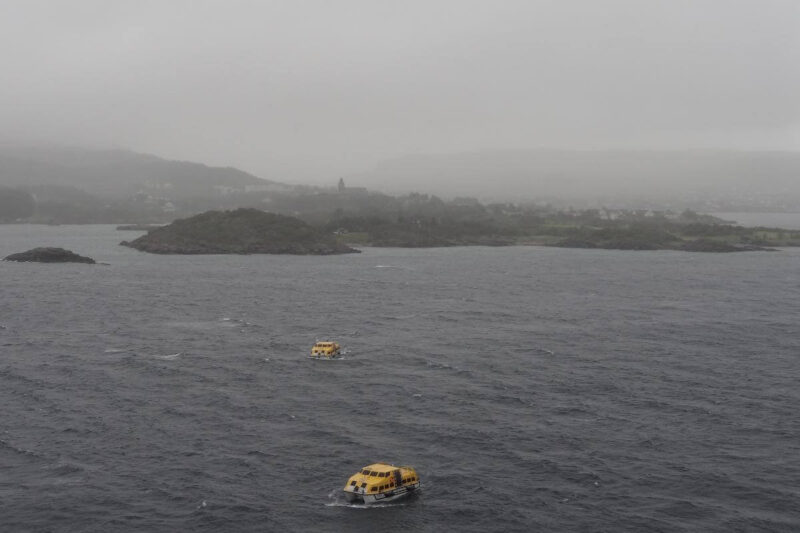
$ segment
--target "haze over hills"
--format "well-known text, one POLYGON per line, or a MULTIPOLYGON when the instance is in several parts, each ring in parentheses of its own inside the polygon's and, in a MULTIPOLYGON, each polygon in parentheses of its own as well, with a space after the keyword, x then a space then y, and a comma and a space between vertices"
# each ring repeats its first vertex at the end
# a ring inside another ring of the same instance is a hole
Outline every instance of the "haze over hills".
POLYGON ((371 171, 352 176, 351 181, 393 193, 421 191, 446 197, 471 196, 493 201, 543 201, 566 202, 578 205, 606 204, 644 207, 654 205, 705 210, 723 209, 800 210, 800 153, 773 151, 731 151, 709 150, 664 151, 609 150, 605 151, 567 150, 521 150, 409 155, 384 161, 371 171))
POLYGON ((0 145, 0 185, 32 187, 50 185, 77 188, 98 197, 123 197, 142 193, 164 195, 173 200, 213 195, 227 192, 266 189, 272 187, 283 190, 287 187, 272 181, 265 180, 231 167, 210 167, 199 163, 167 160, 156 156, 121 149, 107 150, 57 146, 9 145, 0 145))
MULTIPOLYGON (((702 212, 723 211, 800 211, 800 153, 770 151, 637 151, 521 150, 409 155, 384 161, 366 173, 344 175, 349 191, 365 193, 364 185, 371 191, 398 194, 414 192, 438 195, 445 199, 472 197, 491 202, 550 203, 556 206, 671 209, 677 211, 689 208, 702 212)), ((61 220, 64 211, 84 210, 78 221, 98 220, 85 212, 105 208, 104 221, 114 209, 120 209, 120 221, 143 220, 139 217, 130 217, 130 211, 153 213, 184 215, 211 209, 270 206, 272 210, 290 212, 301 207, 300 196, 325 190, 267 180, 232 167, 213 167, 194 162, 174 161, 134 151, 0 144, 0 186, 28 190, 54 219, 61 220)), ((317 183, 337 184, 339 176, 332 167, 326 177, 322 168, 317 183)))
POLYGON ((212 167, 199 163, 167 160, 156 156, 118 149, 107 150, 49 145, 27 145, 1 144, 0 149, 0 221, 18 221, 57 223, 101 223, 164 222, 210 209, 227 209, 246 206, 262 208, 270 195, 291 192, 295 187, 259 178, 235 168, 225 167, 212 167))

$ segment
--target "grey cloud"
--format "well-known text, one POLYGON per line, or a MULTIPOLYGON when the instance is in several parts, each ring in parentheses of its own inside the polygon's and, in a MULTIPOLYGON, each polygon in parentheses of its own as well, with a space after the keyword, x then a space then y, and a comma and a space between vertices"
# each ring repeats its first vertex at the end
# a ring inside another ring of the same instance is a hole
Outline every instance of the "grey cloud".
POLYGON ((792 1, 480 1, 296 1, 270 2, 224 1, 119 2, 76 0, 71 2, 7 1, 0 6, 0 46, 4 75, 1 87, 3 136, 106 146, 123 146, 170 157, 239 166, 272 179, 306 166, 309 175, 364 169, 380 159, 408 153, 551 147, 578 148, 693 148, 697 147, 798 149, 800 139, 800 4, 792 1))

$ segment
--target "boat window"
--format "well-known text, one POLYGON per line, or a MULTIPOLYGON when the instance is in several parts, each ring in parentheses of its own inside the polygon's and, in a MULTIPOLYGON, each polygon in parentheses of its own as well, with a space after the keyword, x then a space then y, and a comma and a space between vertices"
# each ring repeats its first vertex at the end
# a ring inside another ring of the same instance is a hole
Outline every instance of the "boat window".
POLYGON ((375 492, 377 491, 377 487, 375 486, 374 485, 371 489, 371 492, 375 492))

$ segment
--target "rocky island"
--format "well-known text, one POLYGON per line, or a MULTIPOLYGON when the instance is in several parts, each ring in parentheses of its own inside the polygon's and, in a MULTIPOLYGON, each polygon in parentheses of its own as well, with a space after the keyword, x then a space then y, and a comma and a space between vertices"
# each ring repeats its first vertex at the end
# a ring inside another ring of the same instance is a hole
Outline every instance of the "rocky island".
POLYGON ((72 251, 61 248, 53 247, 39 247, 20 253, 10 255, 4 258, 4 261, 25 262, 58 263, 75 263, 96 264, 94 259, 76 254, 72 251))
POLYGON ((325 255, 349 253, 358 253, 359 251, 339 242, 333 234, 317 229, 294 217, 269 213, 253 208, 241 208, 229 211, 210 211, 191 217, 177 220, 166 226, 151 229, 149 233, 130 242, 125 241, 120 244, 142 251, 159 254, 270 254, 325 255))
POLYGON ((800 230, 762 227, 743 227, 721 219, 687 210, 681 213, 666 211, 607 209, 564 210, 547 206, 503 204, 485 205, 465 199, 444 202, 434 197, 411 195, 397 199, 398 205, 387 204, 369 214, 351 216, 342 208, 331 216, 326 228, 340 234, 342 240, 364 246, 410 247, 536 245, 572 248, 631 250, 669 250, 710 253, 767 251, 782 247, 800 246, 800 230))

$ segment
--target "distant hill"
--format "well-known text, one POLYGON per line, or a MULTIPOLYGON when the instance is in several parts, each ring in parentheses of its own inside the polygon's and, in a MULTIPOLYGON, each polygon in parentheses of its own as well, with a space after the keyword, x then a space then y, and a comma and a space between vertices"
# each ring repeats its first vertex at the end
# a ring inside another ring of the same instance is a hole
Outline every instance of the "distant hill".
POLYGON ((46 185, 55 185, 80 189, 94 196, 116 198, 144 194, 165 197, 171 200, 216 196, 223 194, 248 190, 287 189, 285 185, 262 179, 237 169, 228 167, 211 167, 197 163, 167 160, 151 155, 122 150, 102 150, 49 146, 24 146, 0 145, 0 186, 18 186, 32 187, 46 185))
POLYGON ((548 200, 579 205, 604 203, 613 206, 657 204, 662 206, 690 207, 706 211, 717 209, 800 210, 800 152, 690 150, 686 151, 624 151, 529 150, 525 151, 493 151, 444 154, 410 155, 384 161, 373 170, 352 178, 369 187, 395 193, 417 191, 449 197, 468 196, 501 201, 548 200))

